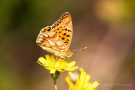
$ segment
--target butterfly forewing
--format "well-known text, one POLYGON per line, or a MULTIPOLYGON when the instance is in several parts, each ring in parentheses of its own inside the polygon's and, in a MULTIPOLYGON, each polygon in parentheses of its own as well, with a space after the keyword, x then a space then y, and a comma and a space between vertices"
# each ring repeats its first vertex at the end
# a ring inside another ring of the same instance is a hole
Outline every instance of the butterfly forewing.
POLYGON ((55 22, 52 26, 52 30, 56 32, 60 39, 63 43, 64 48, 65 46, 65 51, 67 51, 71 43, 73 32, 73 28, 71 16, 68 12, 66 12, 58 19, 59 20, 55 22))

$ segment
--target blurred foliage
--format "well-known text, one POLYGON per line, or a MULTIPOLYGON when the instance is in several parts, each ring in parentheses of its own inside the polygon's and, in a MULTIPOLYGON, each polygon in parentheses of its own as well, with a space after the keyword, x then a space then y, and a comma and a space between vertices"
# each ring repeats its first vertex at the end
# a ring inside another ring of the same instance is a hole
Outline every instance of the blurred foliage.
POLYGON ((135 9, 135 4, 134 0, 100 0, 102 1, 98 1, 96 7, 97 5, 97 13, 100 18, 106 20, 108 22, 116 24, 119 23, 124 23, 131 22, 135 20, 135 12, 134 7, 135 9))

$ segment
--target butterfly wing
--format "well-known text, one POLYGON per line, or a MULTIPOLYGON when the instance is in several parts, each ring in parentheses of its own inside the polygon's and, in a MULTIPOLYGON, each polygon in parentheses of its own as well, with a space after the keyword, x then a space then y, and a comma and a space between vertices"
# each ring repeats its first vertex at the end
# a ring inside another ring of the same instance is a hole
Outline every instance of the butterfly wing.
POLYGON ((49 51, 47 52, 56 53, 66 53, 66 52, 68 49, 71 43, 73 31, 72 21, 71 19, 71 15, 67 12, 65 12, 52 26, 48 26, 42 29, 39 34, 36 41, 38 45, 42 47, 43 49, 49 51))
POLYGON ((57 41, 59 41, 59 39, 56 33, 51 31, 51 26, 46 26, 48 27, 43 28, 40 32, 37 38, 36 43, 45 50, 48 50, 46 51, 54 53, 55 51, 59 51, 59 49, 57 45, 56 44, 57 41))
POLYGON ((63 43, 62 46, 63 47, 65 47, 64 51, 66 52, 68 50, 72 40, 73 30, 73 28, 71 16, 69 12, 66 12, 63 14, 62 15, 58 20, 58 21, 55 22, 52 26, 52 31, 56 32, 58 36, 59 37, 61 42, 63 43))

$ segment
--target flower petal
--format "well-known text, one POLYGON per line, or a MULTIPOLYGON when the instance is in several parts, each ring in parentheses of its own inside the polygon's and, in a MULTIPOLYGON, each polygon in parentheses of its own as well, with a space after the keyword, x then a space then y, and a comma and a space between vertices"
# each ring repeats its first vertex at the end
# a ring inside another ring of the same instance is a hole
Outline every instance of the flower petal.
POLYGON ((76 62, 75 61, 69 62, 68 62, 65 60, 63 60, 59 58, 57 59, 53 56, 46 55, 44 59, 44 57, 40 57, 37 62, 41 65, 45 67, 44 68, 48 69, 49 71, 50 69, 50 73, 54 73, 56 71, 62 72, 66 70, 67 71, 72 71, 78 68, 78 66, 75 66, 76 62))

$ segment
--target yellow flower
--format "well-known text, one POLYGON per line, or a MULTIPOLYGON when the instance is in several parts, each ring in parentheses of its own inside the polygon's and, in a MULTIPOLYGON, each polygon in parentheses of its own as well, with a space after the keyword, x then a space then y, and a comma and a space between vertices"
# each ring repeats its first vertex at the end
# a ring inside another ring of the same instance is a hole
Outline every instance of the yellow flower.
POLYGON ((69 76, 68 76, 65 78, 66 82, 70 88, 70 90, 95 90, 99 84, 97 81, 93 82, 94 83, 89 82, 91 76, 86 73, 83 69, 80 69, 80 73, 75 73, 69 72, 69 76))
POLYGON ((72 71, 78 68, 78 66, 75 66, 76 62, 75 61, 69 62, 66 61, 59 58, 57 59, 52 56, 46 55, 45 57, 47 58, 41 57, 39 58, 37 62, 45 68, 51 71, 49 72, 52 73, 52 74, 56 72, 57 71, 62 72, 66 70, 67 71, 72 71))

